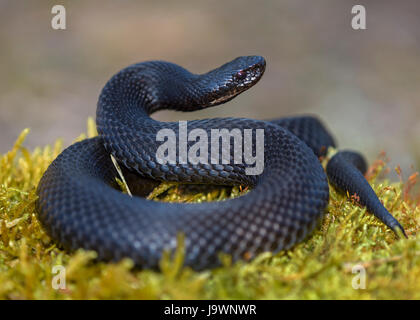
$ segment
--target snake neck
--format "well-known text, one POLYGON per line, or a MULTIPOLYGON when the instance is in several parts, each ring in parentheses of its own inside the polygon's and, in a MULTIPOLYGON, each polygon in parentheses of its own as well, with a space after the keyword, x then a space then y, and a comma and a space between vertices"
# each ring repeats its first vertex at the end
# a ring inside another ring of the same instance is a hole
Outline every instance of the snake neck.
POLYGON ((210 85, 210 75, 196 75, 177 65, 171 63, 160 61, 151 61, 133 65, 124 69, 112 77, 103 89, 98 100, 97 119, 101 125, 101 119, 111 115, 116 121, 120 120, 126 123, 136 117, 146 117, 159 110, 168 109, 187 112, 199 110, 215 104, 211 102, 217 99, 214 93, 214 85, 210 85))

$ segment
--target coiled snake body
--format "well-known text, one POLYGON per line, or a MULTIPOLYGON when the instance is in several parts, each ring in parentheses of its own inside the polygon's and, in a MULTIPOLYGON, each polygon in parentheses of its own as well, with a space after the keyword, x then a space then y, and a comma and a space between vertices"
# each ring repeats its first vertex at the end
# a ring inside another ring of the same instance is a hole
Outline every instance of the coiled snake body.
MULTIPOLYGON (((179 232, 185 233, 185 264, 199 270, 219 265, 218 254, 222 252, 230 254, 234 260, 254 256, 260 252, 285 250, 304 239, 315 227, 323 214, 329 198, 327 177, 317 157, 324 155, 327 147, 334 145, 333 139, 317 119, 310 117, 299 117, 265 121, 239 118, 207 119, 187 122, 189 131, 199 128, 210 134, 211 129, 264 129, 264 169, 261 175, 245 175, 246 164, 233 163, 233 146, 229 164, 209 162, 205 163, 161 164, 156 161, 156 152, 160 143, 156 141, 156 133, 162 129, 178 130, 178 122, 168 123, 153 120, 149 115, 157 110, 166 109, 192 111, 224 103, 254 85, 265 72, 265 60, 257 55, 238 58, 206 74, 195 75, 177 65, 161 61, 144 62, 127 67, 112 77, 103 89, 98 101, 97 116, 98 137, 76 143, 62 152, 47 169, 38 186, 37 212, 40 220, 50 236, 66 249, 82 248, 95 250, 100 260, 117 260, 129 256, 139 267, 157 267, 163 250, 174 250, 179 232), (240 197, 224 201, 204 203, 164 203, 126 195, 115 188, 116 171, 110 159, 110 153, 116 158, 120 165, 146 179, 187 183, 249 186, 253 190, 240 197)), ((393 230, 404 230, 383 206, 363 176, 366 166, 362 156, 354 152, 344 151, 336 154, 328 163, 327 172, 330 181, 340 189, 359 196, 361 203, 393 230)), ((196 141, 187 141, 189 147, 196 141)))

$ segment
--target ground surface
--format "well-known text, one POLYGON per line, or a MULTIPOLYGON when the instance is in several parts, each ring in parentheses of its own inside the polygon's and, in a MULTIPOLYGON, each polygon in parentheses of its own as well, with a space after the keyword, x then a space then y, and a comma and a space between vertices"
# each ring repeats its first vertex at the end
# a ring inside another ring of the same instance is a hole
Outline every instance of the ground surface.
MULTIPOLYGON (((80 251, 70 254, 59 250, 43 230, 37 219, 34 209, 35 189, 42 174, 62 149, 60 140, 53 146, 37 148, 31 152, 22 146, 28 130, 25 130, 9 152, 0 156, 0 299, 87 299, 116 298, 131 299, 221 299, 226 298, 249 299, 404 299, 420 298, 420 197, 415 185, 418 175, 399 172, 400 182, 390 183, 386 178, 388 169, 383 159, 376 160, 368 174, 368 179, 385 205, 404 226, 408 235, 409 240, 400 240, 376 219, 355 203, 331 189, 331 197, 327 213, 319 229, 308 240, 289 251, 273 255, 269 253, 260 255, 254 261, 231 264, 228 257, 223 257, 224 266, 215 270, 197 273, 187 268, 181 268, 182 248, 171 258, 166 257, 161 260, 161 272, 133 270, 129 260, 116 264, 92 263, 95 253, 80 251), (51 284, 58 282, 51 269, 56 265, 63 265, 66 269, 66 288, 57 290, 51 284), (353 289, 361 286, 366 288, 353 289)), ((173 201, 206 201, 212 199, 223 199, 244 190, 211 189, 192 195, 183 193, 183 188, 172 186, 158 197, 173 201)), ((93 121, 88 126, 88 136, 95 135, 93 121)))

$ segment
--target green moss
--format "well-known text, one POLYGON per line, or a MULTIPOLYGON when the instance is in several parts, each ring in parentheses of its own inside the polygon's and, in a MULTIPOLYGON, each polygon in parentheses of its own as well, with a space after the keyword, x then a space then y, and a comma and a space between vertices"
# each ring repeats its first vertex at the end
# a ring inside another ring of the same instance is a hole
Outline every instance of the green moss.
MULTIPOLYGON (((414 187, 417 178, 415 174, 405 181, 391 182, 386 179, 387 164, 379 160, 374 163, 368 175, 370 182, 384 204, 405 227, 409 240, 399 239, 379 221, 356 204, 331 188, 331 197, 327 213, 320 227, 311 237, 291 250, 273 255, 269 253, 262 254, 252 261, 232 264, 228 256, 221 256, 224 266, 217 269, 198 273, 182 266, 183 250, 182 245, 171 259, 166 253, 161 262, 161 272, 132 270, 133 265, 128 259, 116 264, 92 263, 96 253, 80 250, 71 254, 59 250, 42 229, 36 217, 34 206, 36 198, 35 189, 43 173, 62 148, 61 142, 29 152, 22 144, 29 130, 24 130, 13 148, 0 158, 0 299, 90 299, 113 298, 142 299, 202 299, 206 298, 271 299, 326 299, 420 299, 420 239, 419 235, 420 215, 420 196, 414 187), (66 289, 54 290, 51 284, 54 275, 51 268, 56 265, 66 266, 66 289), (352 268, 359 263, 366 269, 366 289, 353 290, 352 282, 357 274, 352 274, 352 268)), ((205 189, 189 189, 179 185, 169 184, 158 186, 150 197, 159 200, 184 202, 218 200, 236 196, 245 191, 238 188, 209 187, 205 189)), ((87 137, 96 135, 93 121, 89 120, 87 137)))

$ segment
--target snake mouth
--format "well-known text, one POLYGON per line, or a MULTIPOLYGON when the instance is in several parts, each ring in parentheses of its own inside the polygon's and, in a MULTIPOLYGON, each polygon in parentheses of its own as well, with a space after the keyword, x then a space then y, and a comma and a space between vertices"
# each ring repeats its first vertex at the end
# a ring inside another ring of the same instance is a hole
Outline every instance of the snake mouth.
POLYGON ((223 96, 215 99, 209 102, 209 106, 213 106, 221 104, 231 100, 242 92, 238 90, 237 92, 233 92, 229 94, 223 96))
POLYGON ((260 79, 264 73, 265 71, 265 61, 264 59, 264 63, 254 65, 246 70, 242 71, 246 73, 246 77, 244 78, 243 82, 238 84, 238 87, 246 87, 246 90, 247 89, 256 84, 260 79))

